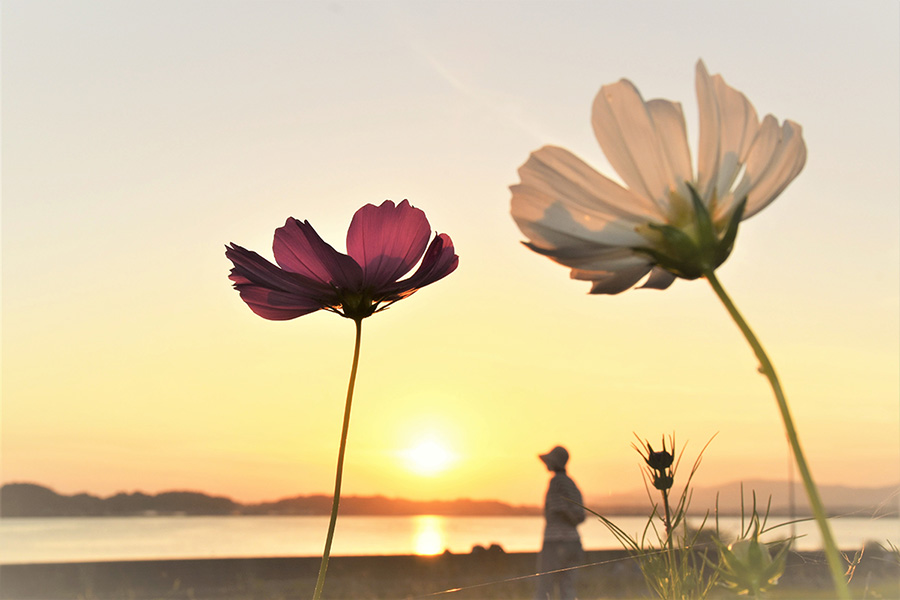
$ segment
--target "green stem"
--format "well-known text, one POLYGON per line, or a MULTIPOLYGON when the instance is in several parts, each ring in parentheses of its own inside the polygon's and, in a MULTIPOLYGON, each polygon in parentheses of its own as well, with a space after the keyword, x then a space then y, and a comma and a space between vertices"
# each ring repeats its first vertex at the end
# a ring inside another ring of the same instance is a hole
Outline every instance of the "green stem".
POLYGON ((703 274, 749 343, 759 361, 763 373, 768 379, 773 390, 784 425, 787 437, 807 493, 812 511, 822 536, 826 558, 838 596, 841 600, 850 600, 851 596, 843 572, 840 554, 830 529, 824 506, 804 456, 787 402, 773 366, 759 341, 733 303, 711 269, 703 274))
POLYGON ((664 488, 661 492, 663 497, 665 525, 667 544, 667 548, 671 551, 673 543, 672 539, 673 535, 671 523, 671 514, 669 505, 668 490, 664 488))
POLYGON ((675 598, 674 590, 679 577, 675 570, 673 547, 673 533, 671 523, 671 514, 669 504, 668 489, 661 490, 665 513, 666 543, 666 561, 668 590, 667 597, 671 598, 675 598))
POLYGON ((359 359, 361 342, 361 319, 354 319, 356 325, 355 346, 345 405, 342 430, 336 472, 334 493, 330 520, 326 540, 315 589, 313 599, 319 600, 323 589, 336 523, 340 500, 343 466, 350 419, 351 406, 359 359))

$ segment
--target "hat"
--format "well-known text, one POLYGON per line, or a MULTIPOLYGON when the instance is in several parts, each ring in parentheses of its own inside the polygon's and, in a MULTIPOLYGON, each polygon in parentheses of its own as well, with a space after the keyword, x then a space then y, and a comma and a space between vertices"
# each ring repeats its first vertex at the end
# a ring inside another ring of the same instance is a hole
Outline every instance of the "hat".
POLYGON ((565 469, 565 466, 569 458, 569 454, 567 450, 561 446, 557 446, 547 453, 539 455, 539 458, 544 462, 548 469, 556 471, 565 469))

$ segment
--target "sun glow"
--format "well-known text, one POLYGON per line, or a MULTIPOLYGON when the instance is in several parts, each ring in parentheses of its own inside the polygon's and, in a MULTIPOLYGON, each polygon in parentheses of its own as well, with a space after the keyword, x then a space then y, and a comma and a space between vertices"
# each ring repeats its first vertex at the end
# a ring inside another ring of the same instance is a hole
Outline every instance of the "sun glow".
POLYGON ((454 461, 456 457, 441 442, 434 438, 427 438, 402 453, 409 469, 420 475, 428 476, 435 475, 447 469, 454 461))

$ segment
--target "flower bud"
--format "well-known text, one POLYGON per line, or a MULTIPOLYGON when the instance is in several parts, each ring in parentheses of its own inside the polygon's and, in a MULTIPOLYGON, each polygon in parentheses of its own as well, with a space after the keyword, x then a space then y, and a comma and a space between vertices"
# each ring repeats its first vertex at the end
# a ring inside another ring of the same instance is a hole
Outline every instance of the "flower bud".
POLYGON ((671 475, 661 474, 656 474, 653 479, 653 484, 656 489, 661 490, 667 490, 671 488, 673 484, 673 478, 671 475))
POLYGON ((652 450, 652 447, 648 444, 649 453, 646 459, 648 466, 657 471, 664 471, 672 465, 674 459, 673 455, 664 449, 661 451, 656 452, 652 450))

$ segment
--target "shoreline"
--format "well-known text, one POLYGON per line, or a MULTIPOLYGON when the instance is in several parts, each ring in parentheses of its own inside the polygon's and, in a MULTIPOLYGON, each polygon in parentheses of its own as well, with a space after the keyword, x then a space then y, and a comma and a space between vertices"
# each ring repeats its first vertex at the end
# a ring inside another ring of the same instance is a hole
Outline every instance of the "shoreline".
MULTIPOLYGON (((318 557, 281 557, 271 558, 204 559, 0 565, 0 600, 109 600, 126 598, 133 600, 169 599, 176 600, 273 600, 311 597, 320 562, 318 557)), ((334 599, 406 599, 445 598, 449 600, 501 598, 530 599, 535 585, 536 553, 507 553, 497 546, 486 549, 477 546, 471 553, 427 556, 381 556, 333 557, 330 561, 323 598, 334 599)), ((645 596, 646 586, 636 562, 623 550, 586 551, 585 564, 578 571, 579 598, 636 598, 645 596)), ((821 552, 791 552, 784 576, 769 598, 788 598, 801 589, 805 598, 829 598, 830 578, 821 552)), ((850 587, 862 590, 881 590, 881 597, 900 597, 900 564, 895 556, 866 549, 850 587)))

